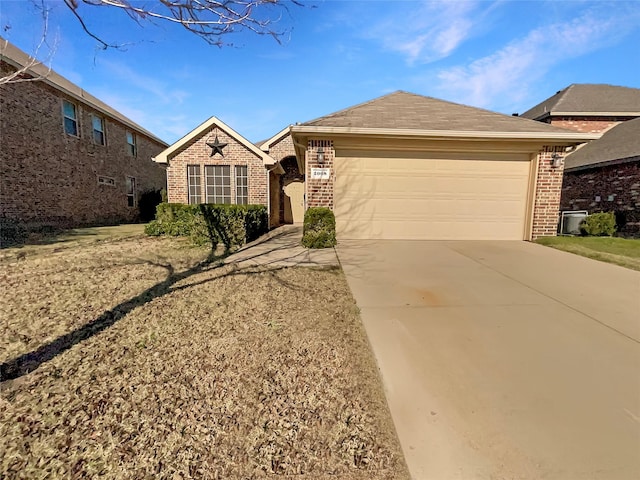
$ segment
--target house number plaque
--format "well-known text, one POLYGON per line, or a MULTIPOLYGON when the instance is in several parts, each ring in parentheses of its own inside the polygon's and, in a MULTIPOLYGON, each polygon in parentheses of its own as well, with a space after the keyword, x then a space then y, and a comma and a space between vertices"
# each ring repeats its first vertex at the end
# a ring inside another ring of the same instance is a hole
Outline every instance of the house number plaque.
POLYGON ((312 166, 311 171, 311 178, 314 179, 329 179, 330 177, 330 169, 328 168, 313 168, 312 166))

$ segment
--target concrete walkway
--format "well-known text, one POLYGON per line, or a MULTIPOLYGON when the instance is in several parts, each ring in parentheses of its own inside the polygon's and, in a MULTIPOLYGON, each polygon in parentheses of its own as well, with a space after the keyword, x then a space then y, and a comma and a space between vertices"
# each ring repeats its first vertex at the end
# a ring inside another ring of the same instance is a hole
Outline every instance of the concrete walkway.
POLYGON ((640 273, 525 242, 341 241, 336 249, 361 313, 383 377, 389 404, 413 479, 640 479, 640 273))
POLYGON ((338 267, 339 265, 335 249, 331 248, 321 249, 307 249, 301 245, 303 226, 297 225, 286 225, 273 230, 259 239, 246 245, 238 251, 226 258, 223 263, 236 265, 243 268, 257 266, 277 268, 298 266, 307 267, 338 267))

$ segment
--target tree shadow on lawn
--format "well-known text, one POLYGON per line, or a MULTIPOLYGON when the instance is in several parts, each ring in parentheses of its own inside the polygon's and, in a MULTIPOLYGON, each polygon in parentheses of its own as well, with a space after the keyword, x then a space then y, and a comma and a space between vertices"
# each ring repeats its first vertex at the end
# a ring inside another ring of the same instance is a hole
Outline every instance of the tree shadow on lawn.
MULTIPOLYGON (((139 262, 164 268, 168 271, 165 279, 131 298, 106 311, 88 323, 33 350, 0 365, 0 383, 17 379, 37 369, 43 364, 83 341, 88 339, 110 327, 135 309, 170 293, 194 287, 229 276, 255 274, 267 271, 271 273, 303 263, 307 266, 314 266, 313 262, 302 261, 306 250, 279 258, 264 261, 262 257, 291 248, 291 244, 284 244, 260 250, 256 253, 228 262, 223 261, 232 254, 228 249, 221 256, 211 252, 207 258, 194 266, 182 272, 175 272, 173 265, 152 262, 144 260, 139 262), (221 268, 226 266, 232 266, 230 271, 218 276, 175 287, 175 284, 198 274, 221 268)), ((242 250, 246 252, 266 242, 265 240, 242 250)), ((284 282, 279 282, 290 289, 296 286, 284 282)), ((317 268, 325 265, 316 264, 317 268)))

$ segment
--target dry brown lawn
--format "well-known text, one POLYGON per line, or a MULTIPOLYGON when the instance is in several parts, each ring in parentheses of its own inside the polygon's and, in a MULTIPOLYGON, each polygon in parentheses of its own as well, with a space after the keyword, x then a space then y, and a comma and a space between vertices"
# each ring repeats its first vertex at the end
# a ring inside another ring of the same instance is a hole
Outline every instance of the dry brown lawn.
POLYGON ((83 244, 61 249, 4 250, 0 256, 0 362, 2 366, 0 409, 0 478, 226 479, 271 477, 369 479, 403 479, 408 477, 377 372, 355 304, 341 271, 297 268, 264 270, 225 266, 207 259, 207 250, 189 247, 176 240, 139 237, 83 244))

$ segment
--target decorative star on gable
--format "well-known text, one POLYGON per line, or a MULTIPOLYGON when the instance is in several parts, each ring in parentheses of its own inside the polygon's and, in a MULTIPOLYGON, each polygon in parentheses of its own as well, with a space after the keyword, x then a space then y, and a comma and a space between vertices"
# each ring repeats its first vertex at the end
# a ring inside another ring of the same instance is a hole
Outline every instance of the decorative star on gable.
POLYGON ((209 141, 206 143, 212 150, 210 156, 213 157, 216 153, 222 154, 220 155, 224 157, 223 148, 227 146, 227 144, 225 143, 220 143, 217 134, 216 135, 215 139, 213 142, 209 141))

